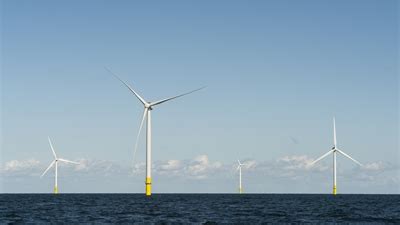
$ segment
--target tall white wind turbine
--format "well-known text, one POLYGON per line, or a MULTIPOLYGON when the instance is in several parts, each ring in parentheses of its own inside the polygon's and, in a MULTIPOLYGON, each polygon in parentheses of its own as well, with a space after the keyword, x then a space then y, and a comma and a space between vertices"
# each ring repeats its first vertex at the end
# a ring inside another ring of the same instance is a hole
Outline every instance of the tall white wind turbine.
POLYGON ((243 193, 242 182, 242 166, 245 164, 242 164, 238 159, 238 165, 237 170, 239 170, 239 192, 240 194, 243 193))
POLYGON ((144 110, 135 145, 134 154, 134 158, 135 156, 138 145, 138 140, 140 136, 141 130, 143 126, 144 121, 147 117, 146 130, 147 131, 146 138, 146 169, 145 188, 145 192, 147 196, 151 196, 151 183, 152 185, 151 176, 151 156, 152 144, 151 121, 151 110, 153 110, 153 107, 160 104, 189 94, 200 90, 206 87, 204 87, 193 90, 189 92, 172 97, 153 102, 146 101, 130 86, 118 76, 106 67, 105 69, 109 71, 112 74, 126 86, 136 97, 144 106, 144 110))
POLYGON ((332 149, 325 154, 320 157, 311 163, 310 165, 312 165, 319 161, 327 156, 332 153, 333 155, 333 195, 336 195, 337 191, 337 176, 336 167, 337 169, 336 162, 336 153, 339 153, 343 155, 356 163, 361 166, 362 166, 362 164, 356 160, 354 159, 344 152, 337 148, 336 135, 336 129, 335 122, 335 118, 333 118, 333 141, 334 145, 333 145, 332 149))
POLYGON ((61 162, 75 164, 80 164, 77 162, 75 162, 68 160, 60 158, 58 158, 56 153, 53 147, 52 143, 50 139, 50 137, 48 137, 48 139, 54 158, 54 159, 49 166, 43 173, 41 176, 42 177, 46 174, 49 169, 55 165, 55 181, 54 190, 54 194, 57 194, 58 192, 58 162, 61 162))

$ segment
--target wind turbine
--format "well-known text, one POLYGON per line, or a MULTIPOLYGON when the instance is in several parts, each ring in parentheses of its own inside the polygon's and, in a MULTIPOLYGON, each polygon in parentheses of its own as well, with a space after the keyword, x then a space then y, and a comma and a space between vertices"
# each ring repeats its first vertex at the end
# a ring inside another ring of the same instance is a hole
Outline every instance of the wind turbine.
POLYGON ((152 144, 151 121, 151 110, 153 110, 153 107, 160 104, 189 94, 200 90, 206 87, 199 88, 183 94, 153 102, 145 101, 136 91, 109 69, 106 67, 105 69, 109 71, 112 74, 126 86, 136 97, 144 106, 144 110, 135 145, 134 156, 135 157, 136 152, 138 144, 138 141, 140 134, 145 118, 147 118, 146 129, 147 132, 146 137, 146 169, 145 190, 146 196, 151 196, 151 183, 152 185, 151 176, 151 156, 152 144))
POLYGON ((236 170, 239 170, 239 192, 240 194, 243 193, 242 184, 242 166, 245 164, 242 164, 238 159, 238 166, 236 170))
POLYGON ((54 158, 54 159, 49 166, 43 173, 41 176, 42 178, 52 166, 55 165, 55 179, 54 194, 58 194, 58 162, 62 162, 75 164, 79 164, 80 163, 75 162, 60 158, 58 158, 56 153, 53 147, 52 143, 50 139, 50 137, 48 137, 48 139, 54 158))
POLYGON ((333 118, 333 140, 334 144, 331 150, 314 161, 309 165, 312 165, 319 161, 327 156, 332 153, 333 155, 333 195, 336 195, 337 191, 337 180, 336 175, 337 177, 336 167, 337 169, 336 162, 336 154, 339 153, 343 155, 356 163, 361 166, 362 166, 362 164, 356 160, 349 156, 349 155, 337 148, 336 135, 335 118, 333 118))

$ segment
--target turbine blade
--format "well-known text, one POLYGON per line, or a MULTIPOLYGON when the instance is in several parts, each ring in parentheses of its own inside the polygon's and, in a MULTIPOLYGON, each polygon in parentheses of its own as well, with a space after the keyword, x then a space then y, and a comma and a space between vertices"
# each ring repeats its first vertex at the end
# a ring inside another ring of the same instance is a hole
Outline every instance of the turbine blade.
POLYGON ((108 68, 106 67, 104 68, 108 71, 124 84, 141 102, 145 105, 148 103, 132 88, 124 81, 118 76, 108 68))
POLYGON ((40 177, 43 177, 52 166, 54 165, 55 161, 56 160, 52 161, 52 162, 48 167, 43 173, 40 177))
POLYGON ((239 164, 240 166, 241 164, 240 160, 237 160, 239 164))
POLYGON ((312 165, 324 158, 328 155, 334 151, 332 150, 329 151, 317 159, 311 163, 309 164, 312 165))
POLYGON ((334 134, 334 147, 336 147, 337 146, 336 135, 335 118, 334 116, 333 120, 333 124, 334 134))
POLYGON ((63 162, 75 164, 79 165, 79 163, 77 162, 72 161, 64 159, 59 158, 58 160, 63 162))
POLYGON ((349 156, 349 155, 338 149, 337 150, 337 151, 346 157, 350 159, 359 165, 362 166, 362 164, 356 160, 349 156))
POLYGON ((50 139, 50 137, 48 137, 48 140, 52 151, 55 158, 56 160, 57 158, 57 156, 53 147, 52 143, 50 139))
POLYGON ((196 89, 186 93, 172 97, 168 98, 158 101, 152 103, 149 105, 153 106, 169 101, 173 99, 174 99, 187 95, 200 90, 205 88, 206 87, 203 87, 196 89))
POLYGON ((136 152, 137 152, 138 142, 139 144, 139 139, 141 132, 142 126, 143 128, 144 121, 147 115, 148 109, 149 108, 145 108, 144 111, 141 123, 139 129, 137 136, 134 150, 133 159, 133 164, 134 164, 136 152))

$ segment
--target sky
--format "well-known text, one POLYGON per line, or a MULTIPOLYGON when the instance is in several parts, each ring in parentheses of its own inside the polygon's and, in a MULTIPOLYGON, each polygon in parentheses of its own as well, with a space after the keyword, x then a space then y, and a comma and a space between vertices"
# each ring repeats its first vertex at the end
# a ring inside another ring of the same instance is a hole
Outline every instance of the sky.
POLYGON ((0 193, 46 193, 52 191, 54 170, 40 178, 41 174, 52 161, 52 154, 46 138, 50 136, 59 157, 81 162, 78 166, 64 165, 60 167, 59 192, 144 193, 145 134, 141 135, 137 157, 133 163, 133 150, 143 108, 137 99, 103 67, 108 67, 132 86, 148 101, 155 101, 203 86, 208 86, 200 91, 155 107, 152 112, 153 126, 153 191, 160 193, 233 193, 238 191, 237 159, 246 163, 243 172, 244 191, 250 193, 330 193, 332 188, 332 156, 310 168, 309 163, 331 149, 333 144, 332 117, 336 118, 338 147, 362 163, 362 168, 343 156, 338 156, 338 193, 400 193, 399 93, 399 5, 397 1, 364 0, 244 1, 94 1, 2 0, 0 4, 1 16, 1 114, 0 193))

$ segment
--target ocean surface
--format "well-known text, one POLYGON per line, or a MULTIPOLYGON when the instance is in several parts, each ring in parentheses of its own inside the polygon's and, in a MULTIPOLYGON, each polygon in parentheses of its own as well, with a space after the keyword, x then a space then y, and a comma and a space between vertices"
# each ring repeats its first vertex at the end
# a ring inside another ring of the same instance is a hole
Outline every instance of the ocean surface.
POLYGON ((152 223, 163 224, 248 224, 273 223, 319 223, 400 224, 400 195, 339 195, 335 196, 318 194, 187 194, 155 194, 149 198, 141 194, 61 194, 57 195, 49 194, 0 194, 0 224, 15 223, 33 223, 37 224, 52 223, 75 224, 79 223, 88 224, 129 224, 133 223, 146 224, 152 223))

